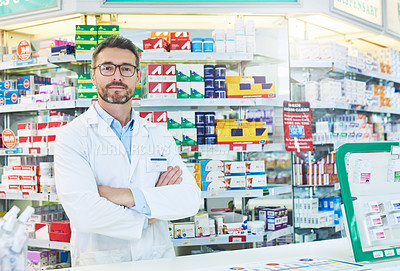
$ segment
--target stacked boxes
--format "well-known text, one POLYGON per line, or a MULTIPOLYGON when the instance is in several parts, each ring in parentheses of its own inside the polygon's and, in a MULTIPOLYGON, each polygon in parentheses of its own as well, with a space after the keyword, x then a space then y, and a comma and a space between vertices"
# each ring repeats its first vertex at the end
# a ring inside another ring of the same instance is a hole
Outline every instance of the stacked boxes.
POLYGON ((187 168, 188 168, 189 172, 195 177, 197 185, 198 185, 199 189, 202 189, 201 174, 201 168, 200 163, 185 163, 187 168))
POLYGON ((221 190, 225 190, 227 187, 224 176, 224 162, 221 160, 201 160, 200 163, 201 178, 202 186, 202 191, 221 190))
POLYGON ((97 99, 98 95, 96 86, 92 83, 90 74, 78 74, 78 99, 97 99))
POLYGON ((226 96, 225 80, 226 74, 226 65, 204 65, 204 72, 205 94, 205 98, 225 98, 226 96))
POLYGON ((70 222, 68 221, 58 221, 54 222, 51 222, 49 232, 49 240, 52 241, 66 242, 70 243, 71 233, 70 222))
POLYGON ((147 81, 144 82, 144 97, 151 99, 176 99, 177 95, 176 70, 176 65, 172 64, 149 64, 147 68, 147 81))
POLYGON ((234 29, 227 29, 226 31, 223 29, 217 29, 213 31, 213 37, 215 44, 215 52, 220 53, 236 53, 234 52, 243 53, 255 53, 255 29, 253 20, 247 20, 246 22, 242 19, 236 19, 234 23, 234 29))
POLYGON ((97 25, 76 25, 75 30, 76 30, 75 39, 75 49, 76 53, 92 53, 96 47, 97 45, 97 25))
POLYGON ((75 49, 76 53, 92 53, 98 44, 106 39, 111 36, 119 34, 119 25, 76 25, 75 45, 75 49))
POLYGON ((275 98, 276 96, 275 83, 266 83, 266 79, 265 76, 246 76, 248 77, 240 76, 226 76, 226 89, 228 98, 275 98))
POLYGON ((40 183, 39 182, 39 166, 23 166, 19 165, 17 166, 4 166, 2 178, 1 183, 1 191, 10 192, 39 192, 40 183))
POLYGON ((225 162, 224 167, 225 165, 225 183, 227 184, 227 188, 231 190, 238 190, 245 189, 246 185, 246 166, 245 162, 241 161, 239 162, 225 162))
POLYGON ((179 99, 183 99, 190 98, 191 94, 190 79, 190 64, 176 64, 176 72, 177 92, 177 98, 179 99))
POLYGON ((296 215, 295 220, 295 226, 301 228, 315 228, 332 227, 339 224, 339 220, 341 216, 340 203, 340 197, 333 197, 335 198, 323 199, 319 200, 318 198, 294 198, 294 211, 296 215), (323 203, 323 208, 318 205, 321 201, 326 203, 323 203))
POLYGON ((277 230, 288 227, 287 226, 288 218, 288 212, 286 208, 284 207, 257 207, 258 213, 259 220, 266 221, 266 230, 274 231, 277 230))
POLYGON ((191 43, 189 37, 189 32, 170 32, 169 36, 170 38, 170 51, 190 52, 191 50, 191 43))
POLYGON ((261 161, 249 161, 245 162, 246 166, 246 185, 248 189, 265 189, 267 185, 267 178, 265 168, 265 164, 263 160, 261 161))
POLYGON ((64 45, 63 45, 51 47, 51 56, 58 56, 69 55, 73 55, 75 52, 75 47, 74 45, 66 44, 64 45))
POLYGON ((28 271, 38 271, 52 269, 63 268, 67 268, 71 266, 69 262, 70 262, 70 251, 62 251, 42 249, 34 249, 30 248, 27 253, 28 271))
POLYGON ((199 145, 211 145, 216 144, 215 123, 215 113, 213 112, 196 112, 195 115, 195 124, 197 135, 197 141, 199 145))
POLYGON ((250 122, 265 122, 266 124, 267 130, 270 134, 273 130, 273 127, 274 111, 271 107, 271 109, 250 109, 246 111, 246 119, 250 122))
POLYGON ((72 42, 70 42, 62 40, 44 40, 39 42, 39 49, 37 52, 39 57, 47 57, 51 55, 53 56, 61 55, 63 49, 60 48, 67 48, 67 44, 69 46, 70 50, 74 49, 75 44, 72 42), (61 49, 55 49, 53 55, 53 48, 56 48, 54 47, 58 47, 61 49), (58 51, 59 53, 56 52, 58 51))
POLYGON ((181 239, 194 238, 196 237, 195 232, 195 223, 193 222, 186 222, 182 223, 174 223, 173 227, 174 229, 174 238, 177 239, 181 239))
POLYGON ((190 98, 204 98, 205 96, 204 75, 204 65, 202 64, 190 64, 190 98))

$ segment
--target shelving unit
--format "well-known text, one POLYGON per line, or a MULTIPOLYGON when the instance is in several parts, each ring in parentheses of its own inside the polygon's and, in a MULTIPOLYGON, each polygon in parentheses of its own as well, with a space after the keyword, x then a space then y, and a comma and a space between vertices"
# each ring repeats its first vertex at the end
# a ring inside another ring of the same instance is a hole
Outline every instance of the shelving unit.
POLYGON ((230 244, 239 243, 241 244, 246 243, 261 242, 266 241, 268 242, 283 236, 293 233, 293 227, 289 226, 288 227, 280 230, 274 231, 268 231, 263 235, 245 235, 241 236, 241 235, 236 236, 236 235, 231 236, 227 235, 222 235, 210 237, 204 237, 184 239, 172 239, 174 246, 195 246, 225 244, 230 244))
POLYGON ((28 246, 40 248, 50 249, 65 250, 70 250, 70 243, 59 242, 55 241, 50 241, 33 239, 29 239, 28 242, 28 246))

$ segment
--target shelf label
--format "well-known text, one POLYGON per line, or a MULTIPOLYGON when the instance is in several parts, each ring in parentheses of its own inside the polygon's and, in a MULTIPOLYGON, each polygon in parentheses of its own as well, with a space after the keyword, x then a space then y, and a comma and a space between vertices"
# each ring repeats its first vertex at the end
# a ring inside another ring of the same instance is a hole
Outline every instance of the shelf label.
POLYGON ((385 250, 384 252, 386 257, 395 256, 395 253, 393 249, 389 249, 391 250, 385 250))
POLYGON ((245 191, 243 194, 244 197, 250 197, 251 196, 251 192, 249 191, 245 191))
POLYGON ((209 196, 212 197, 218 197, 219 196, 219 192, 217 191, 210 191, 209 196))
POLYGON ((70 249, 70 245, 68 244, 64 244, 64 242, 61 246, 61 249, 64 250, 69 250, 70 249))
POLYGON ((217 242, 217 238, 215 237, 209 237, 209 243, 216 243, 217 242))
POLYGON ((40 200, 44 201, 48 201, 48 195, 46 194, 41 194, 40 196, 40 200))
POLYGON ((234 243, 239 243, 246 242, 246 236, 229 236, 229 242, 234 243))
POLYGON ((181 245, 183 246, 187 245, 186 246, 191 244, 191 240, 189 239, 185 240, 182 240, 181 245))
POLYGON ((382 251, 374 251, 373 253, 373 257, 376 258, 382 258, 384 255, 382 251))
POLYGON ((30 199, 30 195, 29 192, 22 192, 22 198, 26 200, 30 199))
POLYGON ((235 151, 239 152, 244 150, 243 146, 233 146, 232 150, 235 151))
POLYGON ((213 59, 212 55, 205 54, 204 59, 207 60, 212 60, 213 59))
POLYGON ((191 146, 187 145, 188 146, 181 146, 181 152, 191 152, 191 146))

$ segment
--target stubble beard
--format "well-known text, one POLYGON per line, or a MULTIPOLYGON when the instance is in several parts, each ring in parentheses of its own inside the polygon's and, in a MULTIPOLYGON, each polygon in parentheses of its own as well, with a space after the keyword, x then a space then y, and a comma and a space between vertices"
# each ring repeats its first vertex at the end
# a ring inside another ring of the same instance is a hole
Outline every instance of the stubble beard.
POLYGON ((107 84, 104 88, 99 88, 98 95, 106 102, 112 104, 124 104, 128 102, 133 96, 133 91, 130 91, 130 90, 126 84, 118 82, 113 82, 115 83, 111 83, 107 84), (109 87, 114 86, 120 86, 124 87, 124 90, 118 91, 120 92, 124 91, 123 95, 119 94, 115 94, 113 95, 117 97, 113 97, 112 95, 109 95, 109 87))

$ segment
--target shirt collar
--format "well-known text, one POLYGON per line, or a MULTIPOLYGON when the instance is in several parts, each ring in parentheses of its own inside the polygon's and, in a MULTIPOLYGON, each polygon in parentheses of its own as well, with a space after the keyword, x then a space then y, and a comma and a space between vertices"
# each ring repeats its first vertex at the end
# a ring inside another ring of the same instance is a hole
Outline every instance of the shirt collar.
MULTIPOLYGON (((111 127, 113 123, 113 121, 118 121, 108 113, 96 102, 94 105, 94 107, 100 117, 111 127)), ((134 110, 131 110, 131 118, 127 125, 131 129, 133 128, 134 116, 134 110)))

